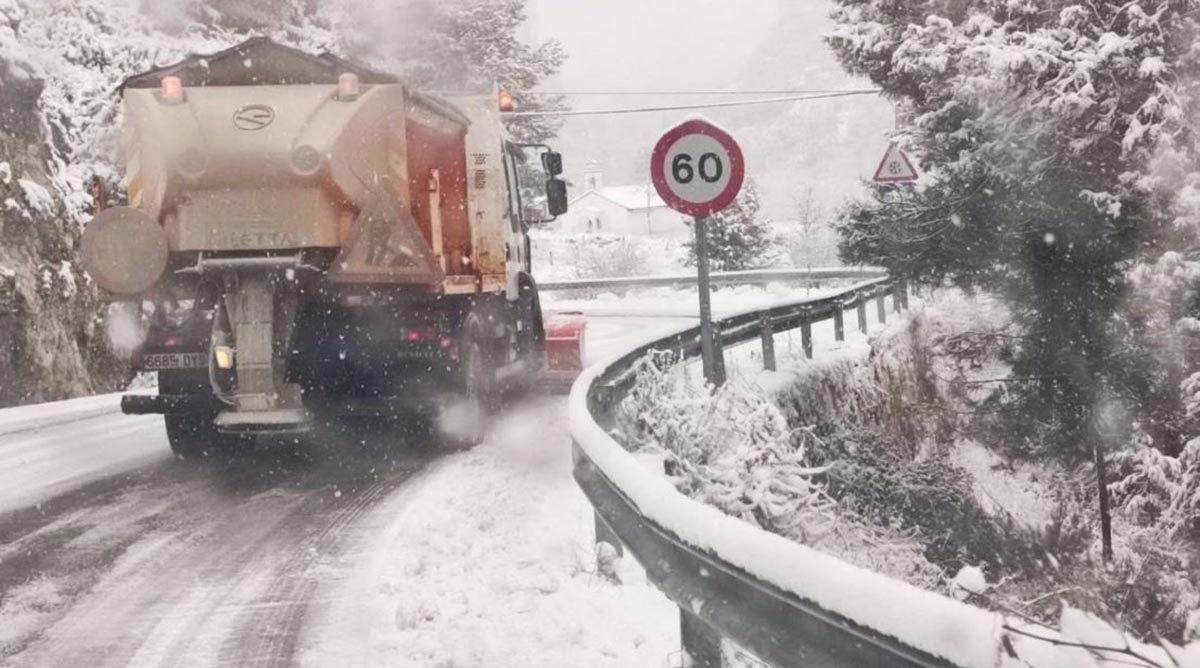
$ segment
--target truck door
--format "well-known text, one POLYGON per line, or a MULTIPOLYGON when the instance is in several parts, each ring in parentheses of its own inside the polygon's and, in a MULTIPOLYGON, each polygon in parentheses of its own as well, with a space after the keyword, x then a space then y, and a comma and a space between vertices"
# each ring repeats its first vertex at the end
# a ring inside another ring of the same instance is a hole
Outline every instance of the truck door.
POLYGON ((505 150, 503 154, 508 196, 508 237, 506 245, 506 293, 510 301, 515 301, 519 295, 519 274, 529 269, 529 245, 527 241, 527 232, 523 217, 518 172, 515 158, 509 150, 505 150))

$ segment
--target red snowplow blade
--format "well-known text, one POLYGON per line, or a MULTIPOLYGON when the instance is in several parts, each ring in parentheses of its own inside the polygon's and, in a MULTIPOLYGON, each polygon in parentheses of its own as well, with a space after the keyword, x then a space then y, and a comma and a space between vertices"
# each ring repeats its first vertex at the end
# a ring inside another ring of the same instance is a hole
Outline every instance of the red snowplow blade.
POLYGON ((573 382, 583 369, 584 351, 584 338, 587 322, 585 317, 576 311, 548 314, 545 327, 546 331, 546 360, 544 378, 544 384, 549 388, 559 391, 568 391, 573 382))

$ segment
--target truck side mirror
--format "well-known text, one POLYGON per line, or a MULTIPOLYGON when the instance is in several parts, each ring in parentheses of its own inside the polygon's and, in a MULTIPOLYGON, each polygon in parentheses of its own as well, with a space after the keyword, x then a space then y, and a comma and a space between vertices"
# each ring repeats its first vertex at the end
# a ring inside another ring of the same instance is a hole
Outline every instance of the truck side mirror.
POLYGON ((548 151, 541 154, 541 158, 542 164, 547 173, 551 177, 555 177, 563 174, 563 162, 561 153, 552 151, 548 151))
POLYGON ((546 183, 547 205, 548 213, 553 217, 560 216, 568 211, 568 207, 567 186, 565 181, 555 178, 550 178, 546 183))

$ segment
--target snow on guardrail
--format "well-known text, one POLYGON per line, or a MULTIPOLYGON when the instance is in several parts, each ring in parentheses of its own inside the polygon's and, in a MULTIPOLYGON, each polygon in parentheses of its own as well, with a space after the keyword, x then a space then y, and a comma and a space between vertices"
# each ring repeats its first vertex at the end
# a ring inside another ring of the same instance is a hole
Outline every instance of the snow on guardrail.
MULTIPOLYGON (((717 272, 710 273, 710 281, 715 285, 724 285, 766 283, 778 281, 852 279, 869 279, 886 277, 884 269, 872 267, 832 267, 826 268, 792 269, 775 269, 717 272)), ((622 288, 685 287, 697 285, 696 273, 682 274, 605 278, 572 279, 538 282, 538 288, 542 291, 551 291, 577 289, 618 289, 622 288)))

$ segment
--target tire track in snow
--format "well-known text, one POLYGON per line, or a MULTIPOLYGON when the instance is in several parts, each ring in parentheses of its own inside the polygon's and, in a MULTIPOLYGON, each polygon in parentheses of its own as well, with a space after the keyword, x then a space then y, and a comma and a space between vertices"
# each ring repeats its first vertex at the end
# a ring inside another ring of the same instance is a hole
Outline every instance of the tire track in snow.
MULTIPOLYGON (((273 667, 294 665, 301 629, 319 583, 318 579, 310 575, 311 560, 307 554, 296 554, 290 559, 263 598, 269 606, 267 615, 256 615, 252 617, 256 623, 243 631, 243 638, 232 646, 242 657, 253 656, 253 664, 273 667), (247 655, 245 651, 247 641, 255 649, 247 655)), ((397 487, 400 480, 376 481, 342 510, 309 543, 307 551, 324 557, 337 556, 337 547, 346 528, 377 502, 397 487)))
POLYGON ((323 561, 337 556, 359 516, 408 480, 433 458, 429 453, 397 449, 386 460, 343 451, 315 462, 279 456, 278 450, 255 454, 223 468, 170 464, 94 484, 34 507, 0 517, 0 629, 22 622, 24 633, 7 641, 0 630, 0 665, 178 666, 199 665, 290 665, 319 580, 312 570, 323 561))

